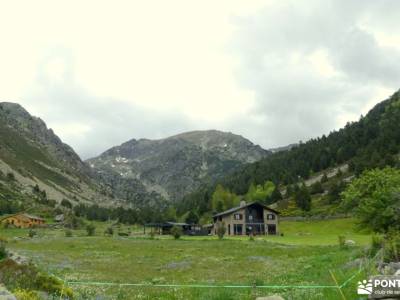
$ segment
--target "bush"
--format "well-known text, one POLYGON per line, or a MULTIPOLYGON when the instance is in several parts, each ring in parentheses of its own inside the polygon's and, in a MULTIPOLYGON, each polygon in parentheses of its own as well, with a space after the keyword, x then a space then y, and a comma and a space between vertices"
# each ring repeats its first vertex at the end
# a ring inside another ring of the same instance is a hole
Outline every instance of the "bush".
POLYGON ((384 247, 384 260, 388 262, 394 261, 399 262, 400 262, 400 234, 397 232, 390 232, 387 237, 384 247))
POLYGON ((378 235, 373 235, 371 241, 371 245, 369 251, 370 256, 375 256, 379 250, 383 248, 384 246, 384 239, 382 236, 378 235))
POLYGON ((149 236, 149 237, 152 241, 155 237, 155 235, 154 231, 150 231, 149 236))
MULTIPOLYGON (((39 273, 38 269, 32 264, 19 264, 10 259, 6 259, 0 262, 0 281, 10 290, 27 290, 22 292, 23 295, 29 294, 29 290, 38 290, 46 292, 52 295, 63 295, 71 299, 73 298, 73 293, 71 289, 63 287, 64 286, 63 282, 52 276, 39 273)), ((25 298, 29 300, 33 298, 25 298)))
POLYGON ((39 290, 43 290, 49 292, 50 294, 57 295, 61 295, 65 296, 69 298, 73 298, 73 293, 71 289, 64 286, 64 283, 60 280, 54 277, 55 276, 51 276, 44 274, 38 273, 38 275, 36 279, 36 285, 39 290))
POLYGON ((10 172, 8 172, 7 175, 7 180, 10 181, 15 181, 15 177, 14 173, 10 172))
POLYGON ((61 205, 69 209, 72 209, 73 205, 72 204, 69 200, 65 199, 64 199, 61 201, 61 205))
POLYGON ((65 236, 68 237, 72 237, 72 231, 70 229, 66 229, 68 230, 65 230, 65 236))
POLYGON ((171 230, 171 234, 176 240, 180 238, 182 234, 182 228, 177 226, 173 226, 171 230))
POLYGON ((18 300, 40 300, 40 298, 36 291, 21 289, 17 289, 13 291, 13 293, 18 300))
POLYGON ((114 232, 113 228, 110 226, 108 227, 107 227, 104 233, 106 235, 113 236, 114 232))
POLYGON ((95 229, 96 229, 94 225, 92 224, 88 224, 86 227, 87 235, 90 236, 94 236, 95 234, 95 229))
POLYGON ((224 222, 219 222, 217 223, 216 224, 216 229, 217 235, 220 240, 222 240, 226 232, 226 228, 224 222))
POLYGON ((323 187, 320 181, 318 181, 313 184, 312 184, 310 188, 310 192, 312 195, 319 194, 323 193, 324 191, 323 187))
POLYGON ((251 234, 249 234, 249 241, 254 241, 255 239, 254 240, 254 236, 251 232, 251 234))
POLYGON ((30 229, 28 233, 28 235, 31 239, 32 238, 37 235, 37 232, 35 230, 31 229, 30 229))
POLYGON ((64 227, 72 229, 78 229, 83 227, 84 225, 84 224, 83 220, 70 213, 65 215, 64 216, 64 227))

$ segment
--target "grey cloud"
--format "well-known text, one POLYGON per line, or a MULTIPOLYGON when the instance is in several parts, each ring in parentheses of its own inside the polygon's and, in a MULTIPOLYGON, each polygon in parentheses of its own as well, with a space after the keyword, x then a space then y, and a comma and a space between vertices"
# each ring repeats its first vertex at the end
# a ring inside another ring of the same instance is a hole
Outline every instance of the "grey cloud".
MULTIPOLYGON (((81 136, 56 132, 64 141, 74 147, 81 157, 85 159, 99 154, 109 148, 133 138, 161 138, 187 130, 193 127, 185 117, 178 112, 159 112, 118 99, 111 99, 96 97, 89 93, 74 80, 73 62, 68 59, 69 63, 66 72, 66 78, 59 82, 53 82, 46 77, 43 70, 43 66, 39 68, 37 86, 34 91, 30 91, 22 101, 22 105, 33 106, 50 127, 54 124, 67 127, 74 123, 84 125, 90 129, 81 136)), ((45 59, 42 64, 47 64, 45 59)), ((64 55, 61 51, 60 55, 64 55)))
MULTIPOLYGON (((378 20, 386 17, 384 9, 371 1, 286 1, 276 6, 270 7, 248 18, 234 19, 237 30, 230 49, 240 59, 241 64, 237 71, 237 79, 242 86, 255 92, 256 107, 252 114, 265 119, 259 127, 265 134, 257 138, 260 143, 275 146, 291 143, 300 140, 304 140, 327 133, 338 126, 337 120, 341 114, 360 113, 363 107, 380 88, 384 87, 394 91, 398 88, 400 75, 400 52, 394 49, 381 47, 370 32, 365 31, 360 24, 366 20, 378 20), (306 59, 307 56, 318 50, 324 51, 333 67, 340 75, 333 77, 324 77, 317 73, 306 59), (293 64, 293 54, 302 58, 293 64)), ((400 9, 400 1, 386 1, 388 9, 400 9)))
MULTIPOLYGON (((364 24, 384 33, 400 38, 400 2, 396 0, 369 1, 363 0, 313 0, 297 1, 276 1, 276 5, 269 6, 253 15, 244 18, 232 17, 236 30, 227 49, 240 63, 235 75, 239 84, 244 88, 255 92, 255 108, 246 116, 234 117, 223 124, 223 128, 214 128, 235 132, 266 148, 280 146, 322 135, 338 127, 338 118, 353 114, 360 114, 362 109, 381 88, 396 91, 400 85, 400 52, 396 49, 382 47, 364 24), (316 51, 323 51, 339 75, 325 78, 314 69, 307 57, 316 51)), ((110 147, 132 138, 161 138, 180 132, 197 129, 206 129, 210 124, 194 124, 182 113, 174 111, 159 112, 116 99, 107 99, 92 95, 74 80, 74 58, 67 50, 60 48, 51 52, 53 56, 45 57, 39 68, 35 90, 28 92, 21 103, 36 107, 36 111, 49 125, 68 126, 71 122, 86 125, 90 130, 81 136, 70 134, 61 136, 65 141, 73 146, 82 157, 87 158, 96 155, 110 147), (68 67, 61 82, 55 82, 46 77, 45 64, 55 57, 63 57, 68 67)))

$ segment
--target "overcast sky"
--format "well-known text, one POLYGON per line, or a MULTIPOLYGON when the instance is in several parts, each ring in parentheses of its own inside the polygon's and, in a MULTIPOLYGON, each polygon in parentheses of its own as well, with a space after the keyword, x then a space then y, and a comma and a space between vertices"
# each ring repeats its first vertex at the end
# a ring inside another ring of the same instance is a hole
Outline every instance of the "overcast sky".
POLYGON ((356 120, 378 102, 387 98, 400 87, 400 1, 351 0, 257 1, 213 0, 79 1, 16 1, 0 1, 0 101, 18 102, 33 114, 42 118, 65 142, 69 144, 84 158, 95 156, 110 147, 133 138, 160 138, 186 131, 201 129, 217 129, 237 133, 266 148, 276 147, 322 135, 342 126, 348 121, 356 120))

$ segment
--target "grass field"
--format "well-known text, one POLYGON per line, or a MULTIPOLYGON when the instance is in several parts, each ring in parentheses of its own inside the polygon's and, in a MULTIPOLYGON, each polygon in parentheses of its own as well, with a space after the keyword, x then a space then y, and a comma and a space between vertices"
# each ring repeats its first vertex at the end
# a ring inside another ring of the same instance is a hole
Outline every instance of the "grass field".
MULTIPOLYGON (((106 224, 97 223, 98 235, 93 237, 86 237, 84 231, 74 231, 74 237, 65 237, 62 230, 43 229, 38 231, 39 236, 32 239, 14 240, 18 236, 26 236, 27 231, 15 229, 2 230, 1 234, 9 238, 8 248, 30 258, 43 269, 69 281, 120 283, 140 283, 148 285, 143 287, 83 286, 71 285, 75 290, 88 300, 100 295, 108 296, 112 299, 253 299, 257 296, 278 293, 289 299, 342 299, 337 288, 302 288, 284 289, 236 288, 232 289, 220 288, 185 288, 157 287, 153 285, 171 284, 198 285, 247 285, 308 286, 312 285, 332 286, 336 284, 331 272, 340 285, 358 270, 358 266, 350 263, 363 255, 363 249, 370 239, 369 235, 355 232, 353 219, 338 220, 303 222, 281 222, 282 237, 261 237, 251 241, 247 238, 227 238, 221 241, 213 237, 185 237, 180 240, 174 240, 168 236, 155 237, 155 240, 140 236, 120 237, 106 237, 101 234, 106 224), (338 246, 338 235, 344 235, 349 239, 356 241, 356 246, 343 249, 338 246)), ((356 277, 343 291, 347 299, 354 299, 356 277)), ((358 277, 363 278, 362 272, 358 277)))

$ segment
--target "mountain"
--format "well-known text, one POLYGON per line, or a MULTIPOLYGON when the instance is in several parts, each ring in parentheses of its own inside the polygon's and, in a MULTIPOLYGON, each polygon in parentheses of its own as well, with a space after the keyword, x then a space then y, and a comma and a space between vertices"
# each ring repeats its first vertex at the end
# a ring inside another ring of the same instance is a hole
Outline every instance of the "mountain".
POLYGON ((340 180, 344 182, 334 182, 333 186, 336 190, 336 200, 340 201, 337 186, 343 187, 352 178, 359 175, 365 170, 387 166, 400 167, 399 155, 400 149, 400 132, 399 128, 400 120, 400 90, 388 99, 379 103, 357 122, 349 123, 342 129, 332 132, 327 136, 309 140, 305 143, 301 143, 285 151, 278 151, 254 163, 248 164, 219 180, 215 184, 204 187, 186 197, 181 203, 179 210, 183 212, 190 210, 196 210, 201 214, 210 209, 211 196, 214 192, 216 184, 220 184, 231 192, 241 196, 247 193, 251 185, 263 185, 270 180, 284 192, 288 186, 306 181, 318 174, 318 178, 322 178, 322 173, 330 173, 332 169, 345 168, 347 174, 340 180))
POLYGON ((99 201, 108 205, 112 199, 100 193, 102 187, 93 180, 91 170, 79 157, 71 147, 62 142, 46 124, 39 118, 30 115, 23 107, 16 103, 2 102, 0 106, 0 198, 9 201, 17 198, 21 199, 25 198, 28 202, 35 198, 39 192, 48 200, 60 202, 64 199, 68 200, 72 203, 91 203, 99 201))
POLYGON ((206 131, 196 131, 184 133, 158 140, 140 139, 134 139, 106 151, 98 157, 90 159, 87 162, 103 181, 109 184, 113 193, 119 196, 130 195, 135 197, 135 192, 132 188, 128 191, 124 188, 129 188, 129 181, 138 186, 143 185, 147 192, 160 195, 167 200, 178 201, 185 195, 195 190, 203 184, 212 182, 246 164, 255 162, 265 157, 271 153, 240 136, 230 133, 213 130, 206 131))

